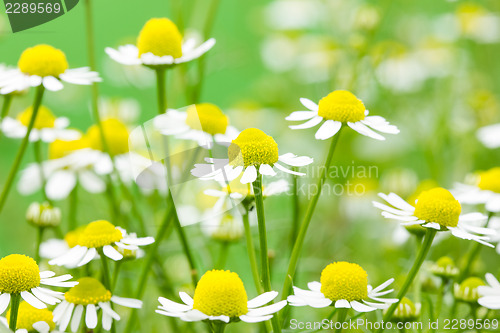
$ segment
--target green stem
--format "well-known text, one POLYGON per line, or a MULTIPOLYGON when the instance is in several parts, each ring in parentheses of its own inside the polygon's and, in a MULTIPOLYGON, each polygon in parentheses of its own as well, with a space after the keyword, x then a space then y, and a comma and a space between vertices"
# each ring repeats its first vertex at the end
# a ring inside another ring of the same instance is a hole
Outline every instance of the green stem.
POLYGON ((120 270, 122 265, 122 261, 121 260, 115 262, 115 268, 113 274, 112 282, 111 286, 113 290, 115 289, 117 282, 120 270))
POLYGON ((32 109, 33 109, 32 115, 30 121, 28 125, 27 132, 22 142, 10 171, 2 192, 0 196, 0 213, 2 211, 13 183, 18 171, 20 165, 22 161, 24 154, 29 143, 29 138, 35 123, 39 108, 42 102, 43 96, 45 90, 43 85, 41 85, 36 88, 35 96, 32 109))
MULTIPOLYGON (((457 280, 459 283, 463 281, 468 275, 476 259, 479 255, 481 251, 482 247, 482 245, 481 244, 477 242, 473 242, 469 251, 466 257, 466 259, 464 263, 464 267, 462 268, 459 276, 457 280)), ((489 224, 492 217, 493 217, 494 213, 490 212, 489 212, 487 220, 485 227, 488 227, 489 224)))
POLYGON ((253 278, 257 292, 260 294, 264 292, 261 284, 260 283, 257 261, 255 253, 255 249, 251 232, 249 220, 249 214, 248 207, 245 207, 245 212, 242 216, 244 227, 245 232, 246 244, 250 265, 252 272, 253 278))
MULTIPOLYGON (((0 124, 3 122, 4 118, 8 115, 10 108, 12 102, 13 96, 12 94, 6 94, 8 95, 4 95, 4 103, 3 103, 0 115, 0 124)), ((0 127, 0 137, 1 139, 2 132, 0 127)))
POLYGON ((321 194, 323 185, 327 177, 327 173, 330 167, 337 144, 343 127, 339 131, 333 138, 331 142, 327 157, 325 161, 324 166, 321 170, 317 185, 317 191, 310 201, 304 218, 302 222, 293 248, 282 292, 282 299, 284 300, 288 297, 292 284, 298 261, 309 225, 321 194))
POLYGON ((226 241, 223 241, 220 245, 220 250, 218 259, 215 268, 221 270, 219 269, 224 269, 224 268, 226 264, 229 246, 230 246, 230 243, 226 241))
POLYGON ((37 232, 37 241, 35 251, 35 261, 38 263, 40 263, 40 246, 43 240, 43 236, 45 229, 44 227, 39 226, 37 232))
POLYGON ((53 206, 53 202, 48 198, 46 191, 46 187, 47 179, 44 172, 43 167, 43 161, 41 145, 41 140, 36 140, 33 144, 35 158, 36 162, 38 165, 40 173, 40 177, 42 186, 42 191, 41 189, 44 198, 49 204, 53 206))
MULTIPOLYGON (((387 322, 391 319, 394 312, 402 299, 406 294, 408 290, 416 276, 428 253, 431 247, 434 238, 437 232, 435 229, 428 228, 422 245, 411 269, 402 287, 399 292, 397 297, 399 301, 391 305, 388 309, 383 318, 383 322, 387 322)), ((384 331, 384 328, 380 328, 377 332, 380 333, 384 331)))
MULTIPOLYGON (((267 236, 264 208, 262 188, 262 176, 259 172, 253 184, 258 222, 261 262, 261 283, 265 292, 271 291, 271 286, 270 271, 268 251, 267 236)), ((271 320, 274 333, 279 333, 281 330, 278 317, 276 313, 271 320)))
POLYGON ((105 256, 102 248, 99 248, 98 251, 102 265, 102 276, 103 284, 108 290, 112 291, 111 284, 110 275, 110 271, 108 265, 108 263, 106 259, 107 257, 105 256))
MULTIPOLYGON (((413 292, 414 290, 414 300, 415 304, 421 303, 421 297, 422 281, 419 274, 418 273, 415 279, 414 287, 413 292)), ((417 254, 420 250, 422 246, 423 235, 418 235, 416 236, 415 237, 417 254)))
POLYGON ((217 333, 223 333, 225 331, 226 325, 225 323, 217 323, 216 325, 215 323, 214 332, 217 333))
POLYGON ((347 317, 348 311, 350 309, 344 308, 338 310, 337 321, 338 323, 342 323, 341 324, 340 326, 336 328, 335 332, 338 333, 342 332, 343 328, 342 329, 342 325, 345 321, 347 317))
POLYGON ((77 217, 78 195, 78 183, 77 183, 71 192, 69 198, 69 204, 68 223, 68 227, 69 231, 75 230, 77 226, 77 217))
POLYGON ((21 301, 21 297, 19 293, 13 293, 15 294, 11 294, 11 302, 10 315, 9 328, 14 332, 16 331, 17 327, 17 322, 19 306, 21 301))
MULTIPOLYGON (((293 213, 293 217, 292 230, 290 240, 290 248, 293 248, 293 246, 297 237, 299 225, 300 205, 298 189, 298 176, 296 175, 291 175, 292 179, 292 189, 293 193, 292 197, 293 213)), ((298 167, 292 167, 293 171, 297 171, 298 167)))

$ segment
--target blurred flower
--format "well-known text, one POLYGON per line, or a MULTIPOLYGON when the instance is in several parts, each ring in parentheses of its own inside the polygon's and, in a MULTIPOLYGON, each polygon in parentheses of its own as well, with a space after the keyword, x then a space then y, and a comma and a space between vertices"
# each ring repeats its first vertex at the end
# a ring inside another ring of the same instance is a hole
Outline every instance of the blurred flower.
POLYGON ((115 226, 109 222, 104 220, 99 220, 90 223, 79 233, 76 246, 72 247, 69 251, 59 257, 51 260, 48 264, 61 266, 66 265, 73 267, 79 267, 85 265, 95 258, 99 251, 102 251, 105 256, 116 261, 123 259, 123 255, 118 252, 114 246, 130 250, 138 250, 140 246, 148 245, 154 243, 154 238, 150 237, 137 238, 135 234, 131 236, 123 229, 115 226))
POLYGON ((325 140, 333 136, 346 124, 359 133, 378 140, 385 140, 384 137, 370 129, 369 127, 384 133, 395 134, 399 133, 399 129, 395 126, 390 124, 383 118, 379 116, 369 116, 363 102, 350 92, 343 90, 336 90, 320 100, 319 105, 306 98, 301 98, 301 103, 311 111, 296 111, 289 115, 285 120, 294 121, 298 121, 309 120, 303 124, 288 126, 292 129, 302 129, 314 127, 325 120, 316 133, 315 138, 319 140, 325 140))
MULTIPOLYGON (((65 117, 56 118, 48 108, 44 106, 40 106, 33 129, 30 134, 30 141, 36 141, 41 140, 45 142, 52 142, 58 139, 63 140, 77 140, 81 135, 79 131, 72 129, 68 129, 69 123, 69 119, 65 117)), ((28 126, 32 116, 32 107, 29 107, 18 115, 16 119, 9 117, 4 118, 1 124, 1 128, 7 137, 12 138, 21 139, 26 136, 28 126)))
POLYGON ((163 135, 172 135, 179 139, 196 141, 202 147, 211 149, 213 141, 228 146, 230 142, 238 136, 239 132, 235 127, 229 125, 229 119, 218 106, 210 103, 202 103, 189 106, 185 112, 172 109, 167 110, 165 114, 159 115, 154 118, 154 125, 163 135))
POLYGON ((495 230, 473 226, 469 223, 477 221, 483 221, 487 218, 483 214, 477 213, 470 213, 461 215, 461 205, 448 190, 439 187, 427 191, 423 191, 419 196, 415 207, 409 204, 394 193, 386 194, 380 193, 379 196, 394 207, 373 201, 374 206, 382 210, 382 216, 400 221, 403 226, 418 224, 426 228, 431 228, 441 231, 449 230, 456 237, 464 239, 473 240, 485 245, 494 247, 485 240, 489 240, 489 236, 495 234, 495 230))
POLYGON ((478 292, 480 296, 478 303, 482 306, 489 309, 496 310, 500 309, 500 283, 491 273, 487 273, 485 277, 488 285, 482 285, 478 287, 478 292))
POLYGON ((500 167, 494 167, 494 168, 478 173, 476 179, 476 185, 469 185, 457 183, 454 190, 456 197, 461 203, 470 204, 485 204, 485 208, 487 211, 495 213, 500 212, 500 167))
POLYGON ((112 118, 121 120, 125 124, 134 124, 137 120, 140 114, 140 105, 138 101, 134 99, 130 98, 103 98, 105 97, 99 99, 99 112, 102 119, 107 119, 112 118))
POLYGON ((417 320, 420 316, 421 310, 421 303, 414 304, 409 298, 404 297, 398 305, 392 316, 391 321, 396 322, 413 322, 417 320))
POLYGON ((73 277, 68 274, 62 276, 54 277, 55 273, 51 271, 44 271, 40 272, 39 267, 33 259, 27 256, 18 254, 12 254, 4 257, 0 261, 0 314, 4 313, 9 305, 12 294, 20 294, 21 298, 32 306, 38 309, 43 309, 47 307, 46 304, 53 305, 60 302, 60 298, 63 293, 53 291, 39 286, 42 285, 57 287, 73 287, 79 282, 69 281, 73 277))
POLYGON ((142 65, 154 67, 157 66, 170 66, 187 62, 200 57, 215 45, 215 39, 212 38, 195 48, 195 39, 189 39, 183 42, 183 38, 176 25, 170 20, 166 18, 153 18, 146 23, 139 34, 137 41, 137 46, 129 44, 124 46, 120 46, 117 50, 108 47, 104 50, 112 59, 124 65, 142 65))
POLYGON ((236 212, 232 211, 227 211, 227 212, 211 215, 207 218, 203 219, 201 227, 203 232, 209 237, 217 241, 222 242, 235 242, 240 240, 243 236, 244 228, 241 215, 236 212))
MULTIPOLYGON (((64 237, 64 239, 53 238, 45 241, 40 245, 40 254, 41 258, 50 259, 57 258, 65 254, 72 248, 78 244, 78 239, 79 235, 85 228, 85 226, 82 226, 74 230, 68 231, 64 237)), ((75 265, 64 265, 65 267, 70 268, 75 268, 75 265)))
MULTIPOLYGON (((55 324, 53 320, 53 315, 52 311, 45 309, 38 309, 32 306, 26 302, 21 302, 19 306, 18 312, 17 316, 16 333, 26 333, 30 332, 45 333, 59 333, 55 329, 55 324)), ((8 328, 11 314, 11 309, 7 313, 6 317, 0 317, 0 321, 8 328)))
POLYGON ((481 43, 497 43, 500 39, 500 18, 496 15, 488 11, 479 4, 471 2, 465 2, 458 6, 456 13, 456 18, 460 31, 464 37, 466 37, 481 43))
POLYGON ((278 292, 274 291, 267 292, 258 296, 254 299, 248 300, 246 292, 243 283, 237 274, 233 272, 220 270, 213 270, 205 273, 201 278, 196 287, 193 298, 181 291, 179 295, 184 304, 177 303, 163 297, 157 298, 161 304, 155 312, 170 317, 177 317, 185 321, 201 321, 205 320, 216 321, 221 321, 227 323, 233 320, 239 320, 250 323, 265 321, 271 319, 273 314, 281 310, 288 302, 282 301, 267 306, 263 306, 270 302, 278 296, 278 292))
POLYGON ((476 303, 480 297, 478 288, 481 286, 486 286, 483 280, 477 277, 469 277, 460 284, 454 283, 454 295, 457 300, 469 303, 476 303))
POLYGON ((120 320, 120 316, 111 308, 111 303, 131 308, 142 308, 142 301, 135 299, 119 297, 114 295, 108 290, 96 279, 89 277, 83 277, 78 280, 78 285, 67 291, 64 295, 64 301, 55 308, 54 313, 54 320, 62 331, 66 331, 71 322, 71 331, 76 333, 79 328, 84 312, 85 314, 85 325, 88 329, 92 330, 97 327, 100 316, 98 316, 98 309, 102 310, 102 329, 109 331, 111 328, 113 319, 120 320))
POLYGON ((36 226, 43 227, 54 227, 59 225, 61 221, 61 210, 57 207, 53 207, 50 203, 46 202, 41 204, 37 202, 33 202, 29 207, 26 214, 26 218, 28 222, 36 226))
POLYGON ((310 28, 312 28, 320 23, 325 16, 324 5, 319 0, 276 0, 268 4, 265 10, 265 14, 267 23, 272 29, 281 30, 300 30, 310 28))
POLYGON ((89 85, 95 82, 102 81, 97 72, 90 71, 88 67, 70 69, 64 53, 60 50, 48 45, 42 44, 26 49, 21 55, 18 64, 18 68, 4 73, 0 78, 0 94, 8 94, 15 91, 21 91, 33 87, 42 85, 47 89, 53 91, 59 91, 64 87, 61 81, 74 84, 83 85, 89 85))
POLYGON ((430 272, 435 275, 444 279, 451 279, 459 275, 459 270, 455 263, 450 257, 445 256, 443 257, 442 257, 430 267, 430 272))
POLYGON ((478 130, 477 135, 478 139, 488 148, 492 149, 500 147, 500 122, 499 124, 495 124, 483 127, 478 130))
POLYGON ((305 156, 299 156, 289 153, 279 156, 278 153, 278 146, 272 137, 267 135, 259 129, 250 128, 241 132, 236 139, 234 139, 228 149, 228 153, 229 159, 205 159, 210 164, 195 164, 195 168, 190 171, 193 175, 203 180, 208 180, 212 179, 221 182, 225 182, 235 180, 242 172, 243 174, 240 180, 242 184, 253 183, 257 178, 258 174, 269 176, 276 176, 275 167, 283 172, 302 176, 306 174, 297 172, 284 168, 279 162, 292 166, 304 166, 313 162, 313 159, 305 156))
POLYGON ((321 282, 312 282, 308 283, 309 290, 304 290, 294 286, 294 294, 288 297, 289 304, 293 306, 309 306, 315 308, 323 308, 332 305, 337 308, 351 308, 358 312, 369 312, 378 309, 384 309, 389 307, 393 303, 397 302, 397 299, 387 299, 379 297, 394 291, 393 289, 387 290, 383 290, 395 280, 391 278, 379 286, 373 289, 368 283, 368 277, 366 271, 360 266, 356 264, 345 262, 334 262, 326 267, 321 274, 321 282))

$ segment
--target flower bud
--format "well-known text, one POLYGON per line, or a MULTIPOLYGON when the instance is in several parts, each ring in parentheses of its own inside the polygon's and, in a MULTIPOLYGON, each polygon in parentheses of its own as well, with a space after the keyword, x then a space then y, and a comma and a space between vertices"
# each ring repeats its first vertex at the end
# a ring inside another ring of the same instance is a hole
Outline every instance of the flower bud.
POLYGON ((26 218, 28 222, 36 226, 43 227, 55 227, 59 225, 61 221, 61 212, 59 208, 53 206, 46 202, 42 203, 35 202, 29 205, 26 215, 26 218))

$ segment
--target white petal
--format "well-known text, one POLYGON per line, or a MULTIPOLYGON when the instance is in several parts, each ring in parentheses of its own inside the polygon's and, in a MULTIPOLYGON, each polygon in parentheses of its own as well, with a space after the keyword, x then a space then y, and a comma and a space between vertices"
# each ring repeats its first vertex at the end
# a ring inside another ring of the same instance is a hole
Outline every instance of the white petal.
POLYGON ((319 140, 325 140, 330 138, 335 135, 339 131, 342 126, 341 122, 331 120, 327 120, 327 121, 323 123, 316 133, 315 138, 319 140))
POLYGON ((179 292, 179 295, 182 301, 186 304, 190 306, 193 306, 194 302, 193 298, 186 293, 184 292, 179 292))
POLYGON ((372 138, 375 139, 383 141, 385 138, 379 134, 375 132, 362 123, 360 122, 351 123, 353 122, 347 122, 348 126, 352 128, 354 130, 361 134, 372 138))
POLYGON ((273 315, 261 316, 253 316, 243 315, 239 317, 242 321, 249 323, 255 323, 265 321, 270 319, 274 316, 273 315))
POLYGON ((112 317, 108 314, 105 312, 103 312, 102 317, 102 321, 103 329, 108 331, 111 329, 112 323, 112 317))
POLYGON ((307 156, 298 156, 292 153, 285 153, 287 154, 280 155, 278 159, 282 162, 289 165, 298 167, 305 166, 311 164, 314 160, 311 158, 307 156))
POLYGON ((43 84, 46 89, 52 91, 58 91, 62 89, 63 89, 63 85, 59 80, 52 76, 48 76, 43 78, 43 84))
POLYGON ((114 319, 116 320, 120 320, 120 316, 112 309, 109 302, 100 302, 99 305, 105 313, 106 313, 114 319))
POLYGON ((86 254, 85 255, 77 265, 77 267, 80 267, 85 265, 91 261, 95 258, 97 254, 97 250, 94 248, 89 248, 86 254))
POLYGON ((299 176, 303 176, 306 174, 304 173, 298 172, 290 170, 284 167, 278 163, 275 163, 274 166, 278 168, 280 170, 286 173, 287 173, 299 176))
POLYGON ((45 309, 46 307, 46 305, 32 294, 30 292, 26 291, 22 291, 21 293, 21 297, 28 303, 32 306, 38 309, 45 309))
POLYGON ((361 312, 369 312, 377 309, 364 304, 363 304, 357 301, 351 301, 350 303, 352 308, 356 311, 361 312))
POLYGON ((80 172, 78 176, 79 182, 86 191, 90 193, 103 193, 106 187, 105 182, 98 176, 93 172, 88 170, 87 170, 80 172))
POLYGON ((249 316, 263 316, 275 313, 279 311, 284 307, 285 307, 287 303, 288 302, 284 300, 273 304, 258 308, 250 309, 248 313, 246 314, 249 316))
POLYGON ((94 329, 97 325, 98 321, 96 308, 94 304, 90 304, 86 306, 86 312, 85 321, 87 328, 92 329, 94 329))
POLYGON ((56 274, 55 272, 51 271, 44 271, 40 272, 40 278, 43 279, 54 277, 56 274))
POLYGON ((318 108, 318 104, 315 103, 309 99, 305 98, 300 98, 300 102, 307 108, 312 111, 316 111, 317 113, 319 106, 318 108))
POLYGON ((199 321, 204 320, 209 318, 210 317, 197 310, 192 310, 190 311, 185 313, 180 316, 180 319, 186 321, 190 322, 195 321, 199 321))
POLYGON ((278 296, 278 292, 274 291, 270 291, 262 294, 248 301, 247 306, 250 309, 262 306, 270 302, 278 296))
POLYGON ((485 276, 486 280, 490 286, 496 289, 500 290, 500 282, 496 279, 494 275, 490 273, 487 273, 485 276))
POLYGON ((270 165, 266 164, 261 164, 259 168, 259 173, 263 175, 274 176, 276 175, 276 173, 270 165))
POLYGON ((72 332, 76 332, 78 329, 80 325, 81 320, 84 308, 83 305, 77 305, 74 312, 71 322, 71 330, 72 332))
POLYGON ((313 111, 295 111, 285 118, 285 120, 290 121, 301 121, 310 119, 317 115, 317 112, 313 111))
POLYGON ((177 303, 163 297, 159 297, 158 299, 162 306, 160 307, 169 312, 178 313, 188 311, 192 309, 192 306, 188 305, 182 304, 177 303))
POLYGON ((415 207, 411 205, 404 200, 396 194, 394 193, 390 193, 386 195, 382 193, 377 194, 383 199, 393 206, 399 209, 413 213, 415 209, 415 207))
POLYGON ((47 181, 46 188, 46 192, 48 197, 53 200, 58 200, 66 198, 75 186, 76 184, 76 177, 74 173, 70 171, 66 170, 60 170, 53 173, 47 181))
MULTIPOLYGON (((50 328, 49 324, 43 321, 40 321, 33 323, 32 326, 34 329, 40 333, 48 333, 50 332, 50 328)), ((19 333, 19 330, 17 330, 16 333, 19 333)))
POLYGON ((4 293, 0 295, 0 314, 3 314, 9 305, 11 297, 9 293, 4 293))
POLYGON ((321 292, 321 283, 316 281, 312 281, 314 282, 309 282, 308 284, 308 288, 313 291, 317 292, 321 292))
POLYGON ((126 237, 122 239, 121 242, 125 244, 132 245, 142 246, 149 245, 155 242, 153 237, 142 237, 136 238, 130 237, 126 237))
POLYGON ((255 166, 251 165, 252 166, 248 166, 245 170, 242 177, 241 176, 240 182, 243 184, 251 183, 255 181, 257 177, 257 170, 255 166))
POLYGON ((338 308, 349 308, 351 307, 350 303, 346 300, 337 300, 335 303, 335 307, 338 308))
MULTIPOLYGON (((109 258, 116 261, 121 260, 123 257, 123 255, 121 254, 115 249, 111 246, 109 245, 107 245, 103 247, 103 253, 109 258)), ((105 260, 103 257, 102 260, 105 260)))
POLYGON ((142 301, 135 299, 131 298, 127 298, 115 296, 112 296, 111 299, 112 302, 117 304, 123 306, 131 308, 141 308, 142 306, 142 301))
POLYGON ((60 302, 60 299, 54 297, 46 294, 38 288, 32 288, 31 291, 35 297, 36 297, 43 302, 50 305, 54 305, 60 302))
POLYGON ((61 320, 59 324, 59 327, 61 331, 65 331, 68 326, 72 316, 73 310, 75 306, 75 304, 71 303, 70 302, 66 310, 61 318, 61 320))
POLYGON ((319 116, 315 116, 315 117, 308 121, 304 123, 297 125, 290 125, 289 128, 292 129, 305 129, 313 127, 317 125, 323 121, 323 118, 319 116))

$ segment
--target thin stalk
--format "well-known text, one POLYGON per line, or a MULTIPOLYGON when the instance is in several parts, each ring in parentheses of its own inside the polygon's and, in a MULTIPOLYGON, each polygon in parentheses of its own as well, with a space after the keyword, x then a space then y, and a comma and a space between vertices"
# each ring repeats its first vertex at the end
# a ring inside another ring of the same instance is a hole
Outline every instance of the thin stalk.
POLYGON ((16 176, 23 158, 24 154, 29 143, 29 138, 35 123, 39 108, 42 102, 43 97, 45 89, 43 85, 39 85, 36 90, 32 109, 33 109, 32 115, 28 126, 26 135, 22 141, 14 162, 12 166, 5 184, 0 197, 0 213, 2 211, 8 196, 14 180, 16 176))
MULTIPOLYGON (((267 236, 264 208, 262 188, 262 176, 259 172, 253 184, 258 222, 260 247, 261 263, 261 283, 265 292, 271 291, 271 286, 270 271, 268 251, 267 236)), ((272 317, 271 321, 274 333, 279 333, 281 330, 277 314, 272 317)))
POLYGON ((249 220, 249 212, 247 207, 245 207, 245 212, 242 216, 244 227, 245 232, 246 244, 250 265, 252 272, 254 282, 258 295, 264 292, 260 281, 258 269, 257 261, 255 253, 255 249, 252 237, 249 220))
POLYGON ((48 198, 46 191, 46 187, 47 179, 44 172, 43 167, 43 159, 41 145, 41 140, 36 140, 33 144, 35 158, 36 162, 38 165, 40 173, 40 177, 42 186, 42 191, 41 189, 44 198, 47 202, 53 206, 53 202, 48 198))
POLYGON ((77 218, 78 196, 78 183, 77 183, 71 192, 69 198, 69 204, 68 223, 68 227, 69 231, 75 230, 77 226, 77 218))
POLYGON ((220 245, 220 250, 219 255, 216 266, 214 267, 217 269, 224 269, 227 260, 229 245, 230 247, 230 242, 226 241, 223 241, 220 245))
MULTIPOLYGON (((4 103, 3 103, 0 115, 0 124, 3 122, 4 118, 8 115, 10 108, 12 102, 13 96, 12 94, 6 94, 8 95, 4 95, 4 103)), ((1 139, 2 132, 0 127, 0 137, 1 139)))
MULTIPOLYGON (((431 247, 434 238, 438 230, 432 229, 427 229, 422 246, 419 251, 414 263, 405 281, 397 296, 398 302, 392 304, 388 309, 383 318, 383 322, 387 322, 391 319, 394 312, 402 299, 406 294, 408 290, 416 276, 428 253, 431 247)), ((383 332, 385 328, 381 327, 377 332, 379 333, 383 332)))
POLYGON ((43 236, 45 229, 44 227, 39 226, 37 232, 37 239, 35 251, 35 260, 38 264, 40 261, 40 246, 43 240, 43 236))
POLYGON ((111 281, 111 286, 112 290, 114 290, 116 286, 120 270, 122 265, 122 261, 120 260, 115 262, 115 266, 113 274, 112 283, 111 281))
POLYGON ((343 328, 342 329, 342 325, 345 321, 347 317, 348 311, 350 309, 344 308, 342 308, 338 310, 337 318, 337 322, 342 324, 340 326, 336 328, 335 332, 338 333, 342 332, 343 328))
POLYGON ((13 293, 15 294, 11 294, 11 302, 10 315, 9 328, 14 332, 16 331, 17 327, 17 322, 19 306, 21 301, 21 297, 19 293, 13 293))
POLYGON ((321 194, 323 185, 327 177, 327 173, 330 167, 337 144, 339 140, 342 129, 342 127, 337 134, 333 138, 331 142, 327 157, 325 161, 324 166, 321 170, 317 185, 317 191, 310 201, 304 218, 302 222, 293 248, 282 292, 282 299, 286 299, 289 294, 298 261, 309 225, 321 194))
MULTIPOLYGON (((290 238, 290 248, 292 249, 294 244, 297 237, 299 225, 300 205, 298 190, 298 175, 291 175, 292 179, 292 205, 293 209, 292 220, 292 230, 290 238)), ((297 171, 298 167, 292 167, 293 171, 297 171)))
MULTIPOLYGON (((420 274, 417 274, 413 288, 414 296, 414 300, 415 304, 421 303, 421 297, 422 281, 420 277, 420 274)), ((423 236, 421 235, 417 235, 416 237, 415 235, 417 254, 420 249, 421 249, 423 236)))
MULTIPOLYGON (((102 274, 103 284, 106 288, 108 290, 112 293, 111 277, 109 268, 107 260, 102 248, 99 248, 98 251, 102 265, 102 274)), ((111 329, 111 333, 115 333, 116 329, 115 325, 112 324, 111 329)))

